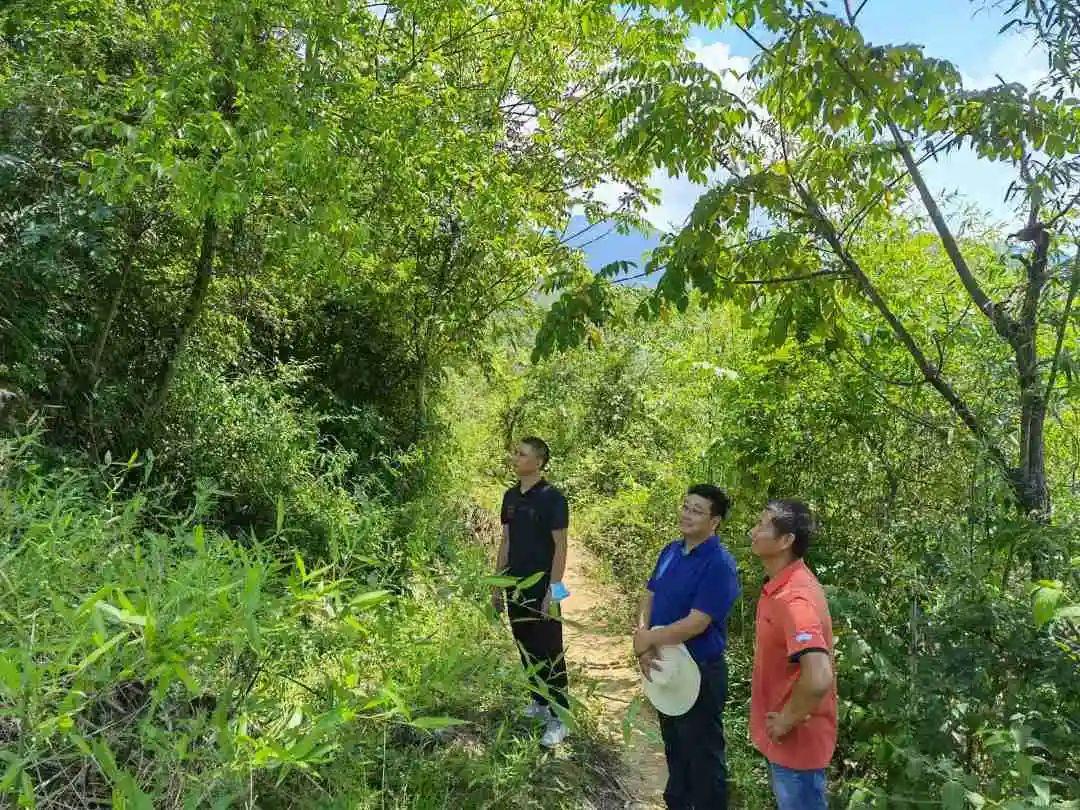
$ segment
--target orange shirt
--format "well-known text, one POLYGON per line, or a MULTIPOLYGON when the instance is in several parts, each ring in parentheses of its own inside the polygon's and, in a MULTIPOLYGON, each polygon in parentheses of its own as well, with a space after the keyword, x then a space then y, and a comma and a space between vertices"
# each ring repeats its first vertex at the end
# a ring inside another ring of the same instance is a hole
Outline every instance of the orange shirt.
POLYGON ((750 734, 753 744, 769 761, 788 768, 804 770, 825 768, 829 763, 835 747, 837 734, 837 696, 835 684, 806 720, 798 724, 778 742, 773 742, 766 733, 766 714, 781 711, 789 699, 800 672, 798 658, 809 650, 822 650, 832 656, 834 649, 830 614, 823 589, 814 575, 801 559, 793 562, 765 584, 757 605, 755 629, 755 646, 750 717, 750 734))

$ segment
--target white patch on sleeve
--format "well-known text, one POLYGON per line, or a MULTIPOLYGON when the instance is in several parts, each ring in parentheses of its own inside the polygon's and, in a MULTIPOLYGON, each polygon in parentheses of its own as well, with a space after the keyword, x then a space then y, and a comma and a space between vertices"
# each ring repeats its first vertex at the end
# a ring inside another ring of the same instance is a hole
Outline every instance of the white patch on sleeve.
POLYGON ((795 634, 794 638, 796 642, 802 643, 810 641, 813 637, 811 633, 803 631, 800 631, 795 634))

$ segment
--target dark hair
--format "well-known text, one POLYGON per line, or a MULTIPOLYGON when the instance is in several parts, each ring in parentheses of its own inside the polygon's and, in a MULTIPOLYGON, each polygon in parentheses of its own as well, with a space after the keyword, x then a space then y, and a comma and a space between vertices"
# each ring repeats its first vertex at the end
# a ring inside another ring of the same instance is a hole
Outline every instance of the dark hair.
POLYGON ((686 495, 697 495, 710 501, 712 516, 726 519, 731 503, 731 499, 723 489, 711 484, 702 483, 690 487, 686 495))
POLYGON ((546 442, 542 439, 536 436, 527 436, 521 439, 521 444, 527 445, 533 449, 541 459, 541 469, 546 467, 550 459, 550 450, 546 442))
POLYGON ((791 548, 797 558, 804 557, 809 547, 811 539, 816 530, 814 518, 808 505, 801 501, 792 499, 775 499, 768 502, 766 509, 771 513, 772 525, 779 535, 793 534, 795 538, 791 548))

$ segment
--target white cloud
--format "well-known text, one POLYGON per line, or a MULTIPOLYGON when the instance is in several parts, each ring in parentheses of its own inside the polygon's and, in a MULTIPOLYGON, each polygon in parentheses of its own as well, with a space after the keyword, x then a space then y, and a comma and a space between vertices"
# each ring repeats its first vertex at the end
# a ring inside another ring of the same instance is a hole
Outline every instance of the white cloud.
POLYGON ((648 207, 647 218, 657 229, 665 231, 674 231, 681 228, 701 195, 705 191, 722 176, 720 172, 708 171, 710 183, 705 185, 694 184, 684 176, 669 177, 665 171, 659 169, 650 178, 650 184, 660 192, 660 204, 648 207))
POLYGON ((724 42, 705 43, 698 38, 692 37, 685 42, 689 50, 693 52, 703 66, 722 76, 722 85, 729 91, 745 99, 749 98, 749 86, 744 77, 750 67, 751 61, 748 57, 732 55, 730 46, 724 42))
MULTIPOLYGON (((1003 202, 1005 191, 1015 174, 1011 167, 977 158, 970 150, 965 149, 927 164, 926 171, 932 186, 945 190, 958 189, 968 201, 978 202, 996 219, 1010 219, 1012 214, 1011 207, 1003 202)), ((1047 75, 1046 51, 1034 46, 1030 37, 1016 35, 1002 38, 977 64, 966 65, 962 75, 964 86, 970 89, 990 87, 1000 82, 999 76, 1007 82, 1019 82, 1030 88, 1047 75)), ((658 229, 668 231, 681 227, 699 197, 709 187, 691 183, 686 177, 669 177, 665 171, 657 170, 650 178, 650 184, 660 192, 661 203, 647 207, 646 218, 658 229)), ((687 40, 687 46, 704 66, 723 76, 725 88, 745 99, 750 95, 750 84, 744 77, 750 66, 750 59, 732 54, 729 44, 723 42, 705 43, 695 37, 687 40)), ((614 206, 626 187, 612 183, 596 189, 597 197, 614 206)), ((710 174, 710 181, 719 179, 721 174, 710 174)))
MULTIPOLYGON (((647 206, 645 217, 659 230, 671 231, 680 229, 700 196, 710 186, 696 184, 682 176, 672 177, 664 170, 658 169, 649 177, 649 184, 660 192, 660 204, 647 206)), ((746 100, 750 95, 750 88, 745 76, 750 67, 750 58, 732 55, 730 46, 723 42, 705 43, 697 38, 690 38, 686 44, 702 65, 722 77, 722 84, 728 91, 746 100)), ((629 189, 618 183, 606 183, 594 189, 595 197, 612 208, 618 205, 619 197, 629 189)), ((722 172, 708 172, 710 184, 722 178, 722 172)))
POLYGON ((1015 34, 1002 37, 994 48, 987 52, 981 63, 965 67, 961 72, 964 87, 968 89, 985 89, 999 84, 1002 79, 1006 82, 1018 82, 1030 88, 1047 76, 1048 70, 1047 54, 1044 48, 1036 45, 1031 36, 1015 34))
POLYGON ((597 187, 593 191, 593 195, 596 200, 602 203, 609 209, 613 209, 618 208, 622 197, 630 191, 629 187, 624 184, 616 182, 606 182, 597 187))
MULTIPOLYGON (((665 170, 657 169, 651 175, 648 181, 649 185, 659 191, 660 201, 657 205, 646 205, 645 218, 660 231, 674 231, 681 228, 701 194, 711 186, 692 183, 684 176, 670 177, 665 170)), ((630 190, 623 184, 615 182, 606 182, 593 189, 593 196, 610 210, 617 208, 621 197, 630 190)), ((723 176, 719 171, 709 171, 708 176, 711 183, 717 181, 723 176)), ((579 209, 574 213, 582 213, 579 209)))

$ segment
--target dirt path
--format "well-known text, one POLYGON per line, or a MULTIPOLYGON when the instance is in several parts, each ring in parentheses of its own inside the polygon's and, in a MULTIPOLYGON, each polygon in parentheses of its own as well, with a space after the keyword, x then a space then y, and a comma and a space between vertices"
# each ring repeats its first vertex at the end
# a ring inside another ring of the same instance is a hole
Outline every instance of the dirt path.
POLYGON ((567 656, 572 675, 578 673, 585 678, 576 678, 587 690, 574 690, 599 719, 601 728, 614 738, 622 752, 625 769, 619 780, 627 797, 624 806, 627 810, 650 810, 663 807, 662 794, 667 772, 655 717, 647 704, 642 708, 632 729, 629 741, 623 745, 623 724, 632 702, 642 695, 625 628, 615 632, 607 630, 603 609, 624 598, 614 587, 603 584, 590 573, 598 568, 596 562, 575 543, 571 543, 564 580, 572 595, 563 603, 563 616, 575 624, 564 627, 567 656))

